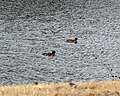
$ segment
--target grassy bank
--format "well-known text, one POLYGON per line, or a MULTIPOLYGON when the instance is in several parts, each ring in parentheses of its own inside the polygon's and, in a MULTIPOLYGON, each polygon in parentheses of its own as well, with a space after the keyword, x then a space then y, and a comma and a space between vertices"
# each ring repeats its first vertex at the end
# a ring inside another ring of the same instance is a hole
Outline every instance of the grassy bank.
POLYGON ((78 83, 58 83, 42 84, 31 84, 27 85, 11 86, 0 86, 0 96, 120 96, 120 81, 110 81, 106 82, 94 82, 78 83))

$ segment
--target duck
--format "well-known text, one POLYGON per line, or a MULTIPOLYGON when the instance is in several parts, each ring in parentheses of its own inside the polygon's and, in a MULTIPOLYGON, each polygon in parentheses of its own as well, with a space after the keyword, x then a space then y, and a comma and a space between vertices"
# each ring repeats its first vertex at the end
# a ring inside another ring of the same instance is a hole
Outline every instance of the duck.
POLYGON ((55 53, 57 52, 53 51, 51 52, 46 52, 41 55, 48 56, 55 56, 55 53))
POLYGON ((77 43, 78 38, 73 38, 75 39, 67 39, 66 42, 73 43, 77 43))
POLYGON ((36 85, 38 85, 38 82, 33 83, 36 85))
POLYGON ((77 85, 74 83, 70 82, 69 84, 71 87, 77 85))

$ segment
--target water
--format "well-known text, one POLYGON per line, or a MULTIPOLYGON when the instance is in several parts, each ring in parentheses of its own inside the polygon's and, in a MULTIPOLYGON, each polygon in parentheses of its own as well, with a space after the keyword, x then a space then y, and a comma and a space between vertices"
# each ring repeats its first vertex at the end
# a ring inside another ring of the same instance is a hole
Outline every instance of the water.
POLYGON ((44 8, 38 10, 44 10, 40 13, 40 16, 36 16, 36 15, 26 11, 21 15, 16 18, 14 16, 14 14, 4 18, 5 13, 10 14, 2 11, 0 23, 0 75, 0 84, 3 85, 24 84, 36 82, 79 82, 95 80, 93 81, 115 80, 119 80, 120 76, 120 42, 120 24, 119 26, 120 20, 120 5, 119 7, 120 2, 117 0, 85 0, 87 1, 81 0, 69 0, 58 2, 52 2, 52 6, 47 2, 49 1, 43 2, 39 4, 44 8), (51 50, 55 50, 57 54, 53 57, 47 57, 42 55, 42 53, 51 50), (64 42, 69 38, 74 38, 77 37, 78 39, 78 44, 64 42), (25 14, 31 14, 29 16, 25 14), (12 15, 13 17, 8 17, 12 15), (11 19, 14 17, 14 20, 11 19))

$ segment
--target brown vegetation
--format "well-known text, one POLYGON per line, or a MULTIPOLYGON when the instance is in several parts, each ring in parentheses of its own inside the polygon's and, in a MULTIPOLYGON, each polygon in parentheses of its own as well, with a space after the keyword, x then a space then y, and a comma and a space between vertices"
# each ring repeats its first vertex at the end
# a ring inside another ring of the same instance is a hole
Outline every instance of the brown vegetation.
POLYGON ((14 86, 0 86, 0 96, 120 96, 120 81, 110 81, 106 82, 94 82, 78 83, 58 83, 42 84, 36 83, 34 84, 14 86))

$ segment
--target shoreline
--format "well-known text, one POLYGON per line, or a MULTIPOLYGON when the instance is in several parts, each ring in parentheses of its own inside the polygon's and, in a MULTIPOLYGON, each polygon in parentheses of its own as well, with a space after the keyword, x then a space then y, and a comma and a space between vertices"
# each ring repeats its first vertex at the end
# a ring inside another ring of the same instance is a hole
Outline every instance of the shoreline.
POLYGON ((60 82, 61 83, 38 83, 25 85, 21 85, 5 86, 0 86, 0 96, 120 96, 120 81, 103 81, 95 82, 91 81, 93 82, 88 82, 80 83, 82 82, 70 83, 66 83, 68 82, 64 83, 60 82))

